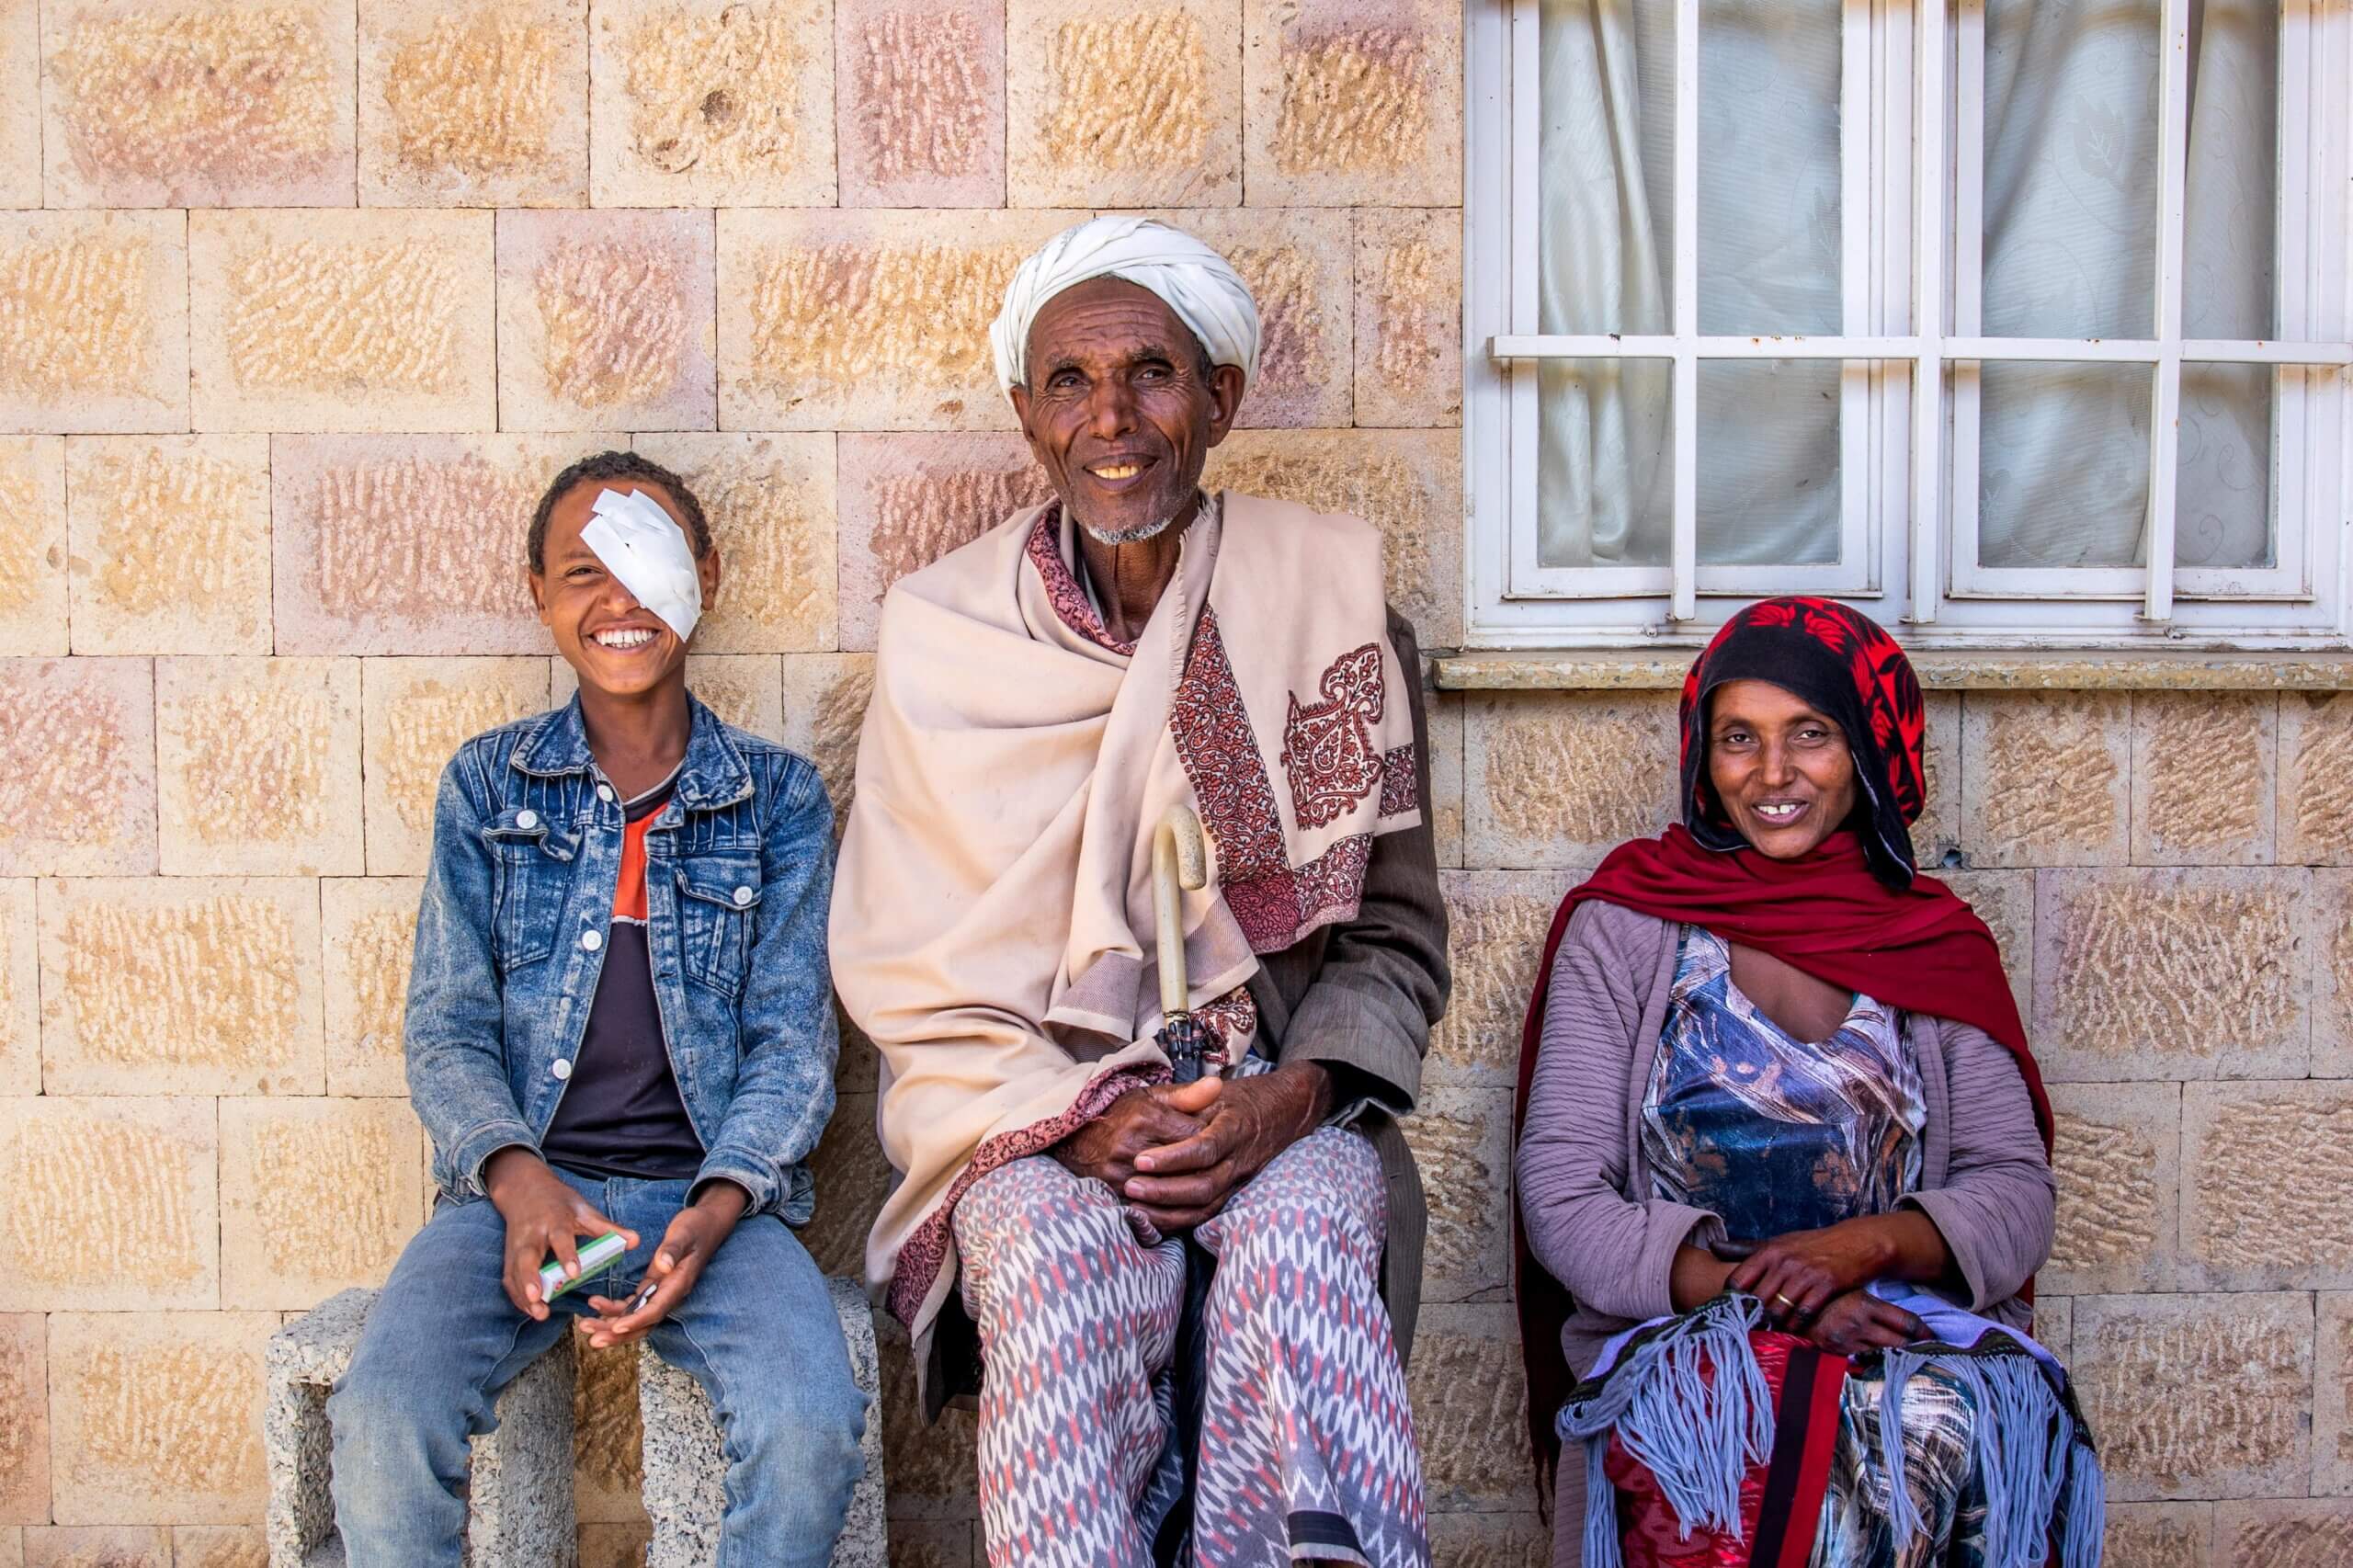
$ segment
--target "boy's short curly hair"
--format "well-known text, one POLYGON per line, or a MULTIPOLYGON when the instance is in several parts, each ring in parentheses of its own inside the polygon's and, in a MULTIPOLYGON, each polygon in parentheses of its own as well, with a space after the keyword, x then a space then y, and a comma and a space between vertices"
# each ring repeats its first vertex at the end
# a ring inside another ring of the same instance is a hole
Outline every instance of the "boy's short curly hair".
POLYGON ((554 506, 575 486, 591 482, 626 481, 660 486, 682 514, 693 554, 699 560, 709 553, 712 545, 709 524, 700 502, 677 474, 634 451, 607 450, 578 460, 561 472, 551 482, 539 501, 529 531, 527 549, 529 570, 538 574, 545 572, 545 540, 554 506))

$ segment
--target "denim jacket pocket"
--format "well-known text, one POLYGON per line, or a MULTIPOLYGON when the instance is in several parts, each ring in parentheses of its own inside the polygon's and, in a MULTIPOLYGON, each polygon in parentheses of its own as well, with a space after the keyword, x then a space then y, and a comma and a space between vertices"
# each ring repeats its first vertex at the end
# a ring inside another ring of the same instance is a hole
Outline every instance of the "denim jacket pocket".
POLYGON ((745 976, 752 935, 761 897, 760 864, 756 855, 740 857, 699 857, 677 869, 680 931, 687 976, 731 998, 740 995, 745 976))
POLYGON ((482 828, 482 835, 490 847, 494 868, 493 922, 503 974, 544 960, 552 952, 569 872, 578 842, 573 836, 553 831, 542 814, 527 808, 509 808, 482 828))

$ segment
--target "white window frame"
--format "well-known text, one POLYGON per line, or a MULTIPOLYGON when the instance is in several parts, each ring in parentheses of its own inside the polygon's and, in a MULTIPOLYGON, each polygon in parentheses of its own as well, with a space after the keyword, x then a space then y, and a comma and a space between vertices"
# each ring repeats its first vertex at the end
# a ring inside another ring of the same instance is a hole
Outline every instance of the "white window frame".
POLYGON ((1698 641, 1743 602, 1774 592, 1822 592, 1851 599, 1922 647, 2350 647, 2347 617, 2353 403, 2353 204, 2346 189, 2353 171, 2353 0, 2282 0, 2280 188, 2279 340, 2191 340, 2181 335, 2189 0, 2160 0, 2165 36, 2156 336, 2144 340, 1984 338, 1977 319, 1984 0, 1938 0, 1938 27, 1915 28, 1915 0, 1847 0, 1842 91, 1842 335, 1807 337, 1706 337, 1698 333, 1698 0, 1678 0, 1672 332, 1654 336, 1539 335, 1537 301, 1540 108, 1536 100, 1540 0, 1471 0, 1467 22, 1465 330, 1466 624, 1472 647, 1612 647, 1698 641), (2113 569, 1984 569, 1976 563, 1976 367, 2001 359, 2150 364, 2154 385, 2148 566, 2113 569), (1697 387, 1700 360, 1841 360, 1841 562, 1835 566, 1703 566, 1697 561, 1697 387), (1674 478, 1670 562, 1663 567, 1543 568, 1537 559, 1537 371, 1544 358, 1654 358, 1672 365, 1674 478), (2182 366, 2207 361, 2280 366, 2273 424, 2276 566, 2255 572, 2177 568, 2173 561, 2178 398, 2182 366), (1925 185, 1945 195, 1915 205, 1911 192, 1925 185))

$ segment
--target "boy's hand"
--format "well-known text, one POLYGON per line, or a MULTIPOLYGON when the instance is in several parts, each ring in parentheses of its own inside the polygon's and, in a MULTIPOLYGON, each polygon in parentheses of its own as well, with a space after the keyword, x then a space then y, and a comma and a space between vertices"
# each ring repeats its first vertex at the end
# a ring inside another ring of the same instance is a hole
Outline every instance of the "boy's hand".
POLYGON ((551 1311, 541 1293, 539 1272, 551 1252, 569 1278, 578 1275, 577 1237, 620 1233, 632 1249, 640 1243, 637 1235, 600 1214, 585 1199, 561 1179, 534 1151, 517 1145, 497 1151, 484 1165, 484 1186, 506 1225, 503 1286, 515 1307, 535 1320, 545 1321, 551 1311))
POLYGON ((672 1220, 648 1269, 645 1282, 654 1288, 651 1299, 632 1312, 631 1302, 597 1296, 588 1300, 597 1317, 578 1319, 576 1325, 591 1348, 601 1349, 639 1340, 688 1296, 707 1264, 731 1233, 749 1201, 749 1194, 730 1181, 714 1180, 672 1220))

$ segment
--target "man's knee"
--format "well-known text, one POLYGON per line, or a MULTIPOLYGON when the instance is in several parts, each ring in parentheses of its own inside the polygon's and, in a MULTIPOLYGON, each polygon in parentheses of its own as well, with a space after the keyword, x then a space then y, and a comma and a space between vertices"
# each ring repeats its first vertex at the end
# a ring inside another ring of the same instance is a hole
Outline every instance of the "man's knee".
POLYGON ((1359 1136, 1329 1129, 1291 1146, 1254 1177, 1205 1229, 1204 1240, 1213 1245, 1222 1265, 1294 1255, 1303 1241, 1339 1248, 1376 1267, 1385 1228, 1385 1191, 1377 1155, 1359 1136))
POLYGON ((1114 1248, 1135 1246, 1134 1236, 1116 1199, 1098 1184, 1082 1181, 1048 1158, 1035 1157, 1011 1163, 974 1184, 959 1201, 952 1225, 967 1269, 1019 1277, 1101 1257, 1114 1248))

